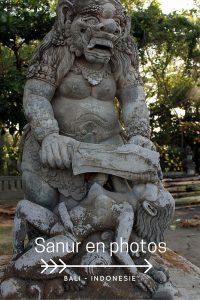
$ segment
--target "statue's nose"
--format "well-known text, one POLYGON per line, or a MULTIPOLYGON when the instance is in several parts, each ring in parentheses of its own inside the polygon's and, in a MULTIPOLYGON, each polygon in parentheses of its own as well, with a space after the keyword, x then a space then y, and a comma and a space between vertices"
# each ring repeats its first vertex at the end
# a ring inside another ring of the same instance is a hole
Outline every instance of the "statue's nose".
POLYGON ((117 34, 120 33, 120 29, 117 24, 113 19, 108 19, 101 22, 101 23, 97 25, 98 29, 98 30, 113 34, 117 34))

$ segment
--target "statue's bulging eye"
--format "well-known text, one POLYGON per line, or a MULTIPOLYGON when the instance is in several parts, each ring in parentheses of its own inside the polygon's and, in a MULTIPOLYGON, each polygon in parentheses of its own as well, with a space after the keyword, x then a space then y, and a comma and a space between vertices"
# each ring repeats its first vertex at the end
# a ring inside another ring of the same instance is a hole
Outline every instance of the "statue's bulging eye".
POLYGON ((115 21, 117 24, 117 25, 121 26, 121 21, 119 19, 115 19, 115 21))
POLYGON ((84 18, 83 21, 87 23, 89 25, 93 26, 98 24, 99 22, 98 18, 94 17, 87 17, 89 18, 84 18))

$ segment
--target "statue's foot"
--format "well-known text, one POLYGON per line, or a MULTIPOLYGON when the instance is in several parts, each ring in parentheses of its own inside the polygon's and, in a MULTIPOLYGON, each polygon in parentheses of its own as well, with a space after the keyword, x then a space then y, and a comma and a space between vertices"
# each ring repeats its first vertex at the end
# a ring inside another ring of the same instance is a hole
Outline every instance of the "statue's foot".
POLYGON ((157 289, 157 284, 149 275, 141 273, 137 273, 136 277, 135 284, 144 291, 146 292, 149 291, 152 293, 154 293, 157 289))
POLYGON ((168 278, 166 274, 161 270, 157 270, 156 268, 152 268, 148 273, 151 277, 152 278, 158 283, 163 284, 167 282, 168 280, 168 278))
POLYGON ((167 279, 167 281, 168 281, 170 277, 168 268, 165 266, 158 264, 160 265, 155 266, 155 269, 158 271, 160 271, 164 273, 167 279))

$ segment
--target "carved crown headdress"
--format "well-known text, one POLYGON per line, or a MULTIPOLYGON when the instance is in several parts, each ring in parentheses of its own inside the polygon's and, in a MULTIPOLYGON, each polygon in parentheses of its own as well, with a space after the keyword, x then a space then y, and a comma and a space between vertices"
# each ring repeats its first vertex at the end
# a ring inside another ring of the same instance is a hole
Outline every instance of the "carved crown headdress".
POLYGON ((58 7, 62 6, 66 6, 66 7, 70 8, 75 11, 91 5, 102 5, 107 3, 111 3, 112 4, 118 8, 122 8, 121 1, 119 0, 59 0, 58 3, 58 7))

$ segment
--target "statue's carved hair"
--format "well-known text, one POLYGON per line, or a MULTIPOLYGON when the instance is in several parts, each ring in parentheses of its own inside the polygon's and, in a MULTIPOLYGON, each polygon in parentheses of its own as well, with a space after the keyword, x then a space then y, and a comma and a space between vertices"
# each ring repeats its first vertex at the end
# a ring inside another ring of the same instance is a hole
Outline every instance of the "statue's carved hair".
POLYGON ((127 76, 129 75, 129 71, 131 66, 137 71, 135 72, 139 72, 139 66, 138 51, 137 46, 135 42, 131 36, 129 36, 124 39, 121 40, 121 46, 120 48, 118 43, 118 46, 114 49, 114 53, 111 59, 111 65, 113 73, 114 73, 117 80, 122 83, 127 81, 127 76))
POLYGON ((148 243, 153 242, 157 244, 164 241, 164 233, 167 228, 172 220, 174 213, 174 202, 173 197, 169 195, 171 199, 170 203, 163 207, 158 205, 157 210, 157 214, 158 215, 154 216, 149 215, 143 207, 143 205, 139 205, 139 207, 137 211, 136 220, 134 227, 138 236, 143 239, 147 241, 148 243))
POLYGON ((70 51, 69 45, 62 45, 58 46, 52 43, 55 34, 54 29, 47 34, 42 42, 39 46, 37 50, 30 63, 28 74, 28 78, 35 78, 47 81, 51 84, 57 86, 59 85, 59 83, 70 70, 74 63, 75 58, 75 54, 70 51))

